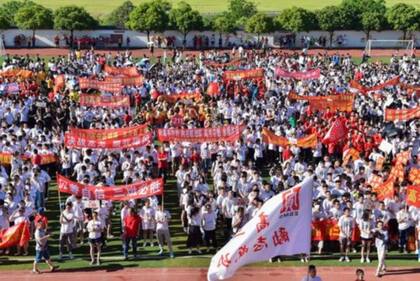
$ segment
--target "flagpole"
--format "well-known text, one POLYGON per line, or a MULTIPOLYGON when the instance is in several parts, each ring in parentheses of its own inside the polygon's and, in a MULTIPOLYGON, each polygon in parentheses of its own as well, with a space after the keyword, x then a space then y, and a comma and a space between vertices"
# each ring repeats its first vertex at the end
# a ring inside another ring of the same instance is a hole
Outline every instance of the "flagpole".
MULTIPOLYGON (((58 194, 59 203, 60 215, 62 211, 62 207, 61 194, 59 186, 57 184, 57 188, 58 194)), ((56 174, 56 180, 58 177, 58 171, 56 174)))

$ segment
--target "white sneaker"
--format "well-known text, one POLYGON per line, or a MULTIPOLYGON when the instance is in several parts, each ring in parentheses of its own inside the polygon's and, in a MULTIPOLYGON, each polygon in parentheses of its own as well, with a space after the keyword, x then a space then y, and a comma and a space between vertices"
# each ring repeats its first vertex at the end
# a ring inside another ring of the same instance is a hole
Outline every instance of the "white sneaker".
POLYGON ((174 258, 174 254, 172 253, 170 253, 170 258, 173 259, 174 258))
POLYGON ((363 257, 362 259, 361 257, 360 262, 360 263, 364 263, 365 262, 363 257))
POLYGON ((346 262, 350 262, 349 256, 348 258, 346 255, 345 260, 346 262))
POLYGON ((300 261, 303 263, 305 263, 304 257, 303 259, 302 257, 300 261))
POLYGON ((69 259, 72 260, 74 259, 72 258, 74 258, 72 253, 69 253, 69 259))
POLYGON ((367 263, 371 263, 371 259, 370 261, 369 257, 367 257, 366 260, 367 263))
POLYGON ((192 250, 190 249, 188 249, 188 254, 191 255, 192 254, 192 250))
POLYGON ((344 261, 344 257, 342 257, 344 256, 340 257, 339 262, 343 262, 344 261))
POLYGON ((144 248, 148 245, 147 244, 145 241, 143 244, 143 248, 144 248))
POLYGON ((154 247, 154 243, 152 241, 150 244, 150 247, 154 247))

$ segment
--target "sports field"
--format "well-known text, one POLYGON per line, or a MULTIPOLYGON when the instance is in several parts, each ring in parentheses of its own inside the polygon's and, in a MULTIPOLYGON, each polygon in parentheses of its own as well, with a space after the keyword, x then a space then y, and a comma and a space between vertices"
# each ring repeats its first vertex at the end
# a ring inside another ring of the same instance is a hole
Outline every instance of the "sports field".
MULTIPOLYGON (((108 13, 125 1, 123 0, 93 0, 89 1, 83 0, 37 0, 36 2, 49 8, 55 9, 61 6, 70 5, 77 5, 82 6, 95 16, 102 16, 108 13)), ((320 1, 306 0, 255 0, 254 2, 257 4, 258 10, 266 12, 277 12, 283 9, 295 6, 301 7, 313 10, 321 8, 326 6, 339 4, 342 0, 324 0, 320 1)), ((228 5, 228 0, 184 0, 191 4, 193 8, 204 14, 214 14, 226 10, 228 5)), ((390 6, 401 2, 413 5, 420 10, 420 0, 386 0, 386 4, 390 6)), ((146 0, 130 0, 136 5, 146 0)), ((174 5, 182 0, 166 0, 174 5)), ((0 0, 0 4, 9 1, 7 0, 0 0)))

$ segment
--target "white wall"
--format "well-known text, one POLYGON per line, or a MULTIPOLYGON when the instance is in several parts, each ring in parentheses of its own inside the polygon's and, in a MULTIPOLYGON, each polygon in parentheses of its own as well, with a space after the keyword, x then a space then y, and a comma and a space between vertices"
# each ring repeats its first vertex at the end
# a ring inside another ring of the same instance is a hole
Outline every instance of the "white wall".
MULTIPOLYGON (((131 41, 130 44, 131 47, 143 48, 147 46, 147 38, 146 33, 124 30, 86 30, 82 31, 75 31, 73 35, 77 37, 84 36, 97 37, 102 35, 107 37, 111 34, 123 34, 123 46, 125 46, 126 38, 128 35, 131 41)), ((342 47, 351 48, 362 48, 366 46, 365 34, 360 31, 337 31, 334 35, 334 42, 338 36, 343 35, 345 39, 342 47)), ((45 30, 36 30, 36 47, 55 47, 54 38, 58 33, 62 39, 64 34, 71 34, 67 31, 45 30)), ((3 37, 7 47, 12 48, 14 45, 14 40, 15 36, 22 34, 28 37, 32 35, 32 31, 28 30, 9 29, 3 32, 3 37)), ((371 32, 370 39, 376 39, 393 40, 402 39, 403 33, 396 31, 385 31, 381 32, 371 32)), ((230 42, 235 43, 238 45, 242 42, 247 41, 255 41, 257 36, 240 31, 235 34, 228 35, 230 42)), ((301 47, 301 40, 302 36, 309 36, 317 38, 321 35, 327 37, 327 44, 328 44, 329 36, 328 32, 318 31, 312 31, 308 33, 304 32, 296 34, 296 46, 301 47)), ((187 46, 193 47, 193 36, 202 34, 211 37, 213 33, 215 37, 216 46, 218 46, 219 34, 216 32, 207 31, 203 32, 190 32, 187 37, 187 46)), ((178 46, 182 46, 183 35, 176 31, 165 31, 164 36, 175 36, 177 40, 176 43, 178 46)), ((273 46, 274 36, 280 36, 287 33, 278 32, 260 36, 268 37, 270 46, 273 46)), ((420 31, 413 33, 416 40, 416 46, 420 47, 420 31)), ((225 42, 227 35, 223 35, 223 42, 225 42)), ((64 46, 63 39, 59 43, 64 46)), ((386 47, 395 47, 391 45, 386 47)))

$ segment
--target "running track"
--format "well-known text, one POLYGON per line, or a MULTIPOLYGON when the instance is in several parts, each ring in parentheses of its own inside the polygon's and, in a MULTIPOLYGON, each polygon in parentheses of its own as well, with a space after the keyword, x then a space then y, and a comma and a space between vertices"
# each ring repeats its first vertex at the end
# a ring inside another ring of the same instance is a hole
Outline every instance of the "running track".
MULTIPOLYGON (((103 269, 95 271, 93 267, 81 271, 73 270, 65 270, 64 272, 48 273, 37 275, 31 274, 29 269, 26 271, 1 271, 0 280, 7 280, 32 281, 102 281, 169 281, 206 281, 207 269, 199 268, 195 269, 183 268, 142 269, 126 269, 107 271, 103 269)), ((281 267, 277 268, 245 268, 238 271, 234 278, 228 280, 232 281, 284 281, 301 281, 306 272, 306 267, 281 267)), ((394 269, 390 268, 389 273, 381 278, 376 278, 374 275, 375 268, 371 267, 365 269, 365 280, 370 281, 375 280, 416 281, 420 281, 420 267, 414 268, 402 268, 394 269)), ((355 281, 355 267, 318 267, 318 275, 325 281, 355 281)))
MULTIPOLYGON (((46 48, 24 49, 10 49, 6 49, 6 53, 12 55, 26 55, 28 54, 32 56, 39 54, 41 56, 49 56, 68 55, 68 49, 58 48, 46 48)), ((361 57, 364 50, 358 49, 340 49, 338 50, 328 50, 327 52, 330 54, 335 54, 337 53, 343 55, 349 54, 355 57, 361 57)), ((386 57, 390 56, 397 51, 393 49, 376 49, 372 50, 375 57, 386 57)), ((148 49, 131 49, 130 51, 133 53, 134 57, 142 57, 143 55, 150 56, 151 54, 148 49)), ((123 50, 96 50, 97 53, 108 53, 110 52, 114 54, 118 52, 125 51, 123 50)), ((323 49, 311 49, 307 52, 310 54, 324 53, 326 51, 323 49)), ((154 56, 162 56, 164 51, 165 50, 159 49, 155 49, 154 56)), ((278 49, 278 51, 286 52, 288 53, 299 52, 302 50, 290 50, 278 49)), ((199 51, 187 50, 189 51, 184 52, 189 55, 193 54, 198 55, 199 51)), ((400 50, 397 54, 401 56, 404 55, 404 50, 400 50)), ((170 56, 173 52, 167 49, 167 55, 170 56)), ((229 52, 231 50, 223 50, 229 52)))

